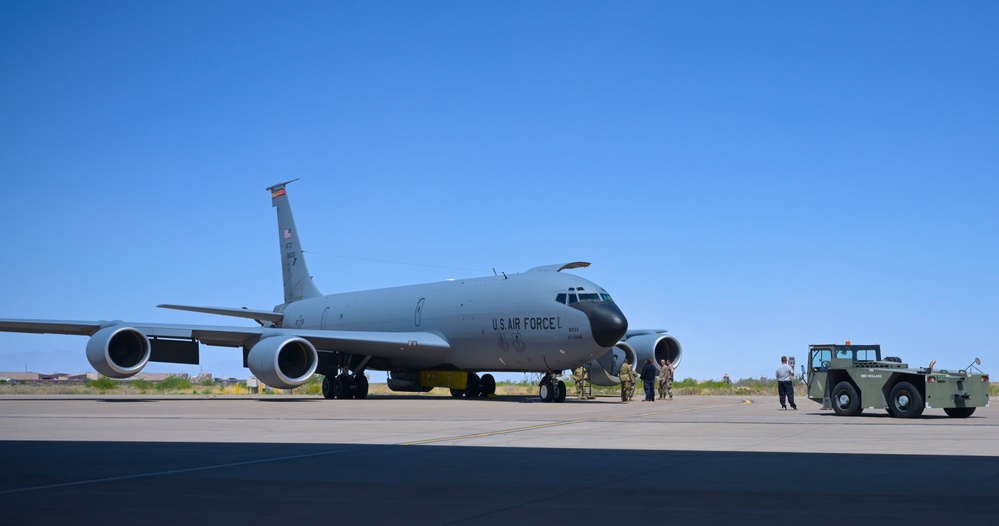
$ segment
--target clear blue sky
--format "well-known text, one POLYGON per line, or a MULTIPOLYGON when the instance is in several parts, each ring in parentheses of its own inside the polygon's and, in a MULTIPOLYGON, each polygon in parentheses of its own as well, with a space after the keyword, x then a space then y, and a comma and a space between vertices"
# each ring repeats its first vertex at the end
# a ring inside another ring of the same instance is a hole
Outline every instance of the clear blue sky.
MULTIPOLYGON (((782 353, 803 356, 809 343, 879 343, 906 362, 960 368, 979 355, 987 371, 999 368, 993 337, 999 311, 999 177, 999 4, 992 2, 361 2, 76 2, 0 1, 0 167, 5 197, 0 213, 7 239, 0 264, 0 317, 236 324, 239 320, 156 309, 159 302, 271 309, 282 299, 275 218, 265 186, 301 176, 289 190, 315 282, 328 293, 527 270, 536 265, 583 260, 594 264, 577 272, 611 291, 634 328, 667 328, 685 347, 678 377, 710 378, 771 376, 782 353)), ((22 370, 50 351, 73 351, 66 372, 87 369, 83 337, 0 334, 0 369, 22 370)), ((202 348, 205 371, 243 376, 237 350, 202 348)))

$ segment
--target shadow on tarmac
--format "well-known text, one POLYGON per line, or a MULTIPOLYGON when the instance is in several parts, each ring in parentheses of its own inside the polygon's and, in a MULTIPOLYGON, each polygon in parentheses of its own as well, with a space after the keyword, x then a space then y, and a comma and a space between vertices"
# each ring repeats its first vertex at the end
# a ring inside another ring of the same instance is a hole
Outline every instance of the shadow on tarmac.
POLYGON ((242 523, 435 524, 618 524, 646 518, 654 523, 811 524, 939 523, 993 521, 999 509, 999 457, 781 453, 475 447, 444 445, 399 445, 227 443, 7 441, 0 443, 0 506, 13 524, 45 523, 106 524, 118 517, 127 521, 157 523, 205 520, 242 523))

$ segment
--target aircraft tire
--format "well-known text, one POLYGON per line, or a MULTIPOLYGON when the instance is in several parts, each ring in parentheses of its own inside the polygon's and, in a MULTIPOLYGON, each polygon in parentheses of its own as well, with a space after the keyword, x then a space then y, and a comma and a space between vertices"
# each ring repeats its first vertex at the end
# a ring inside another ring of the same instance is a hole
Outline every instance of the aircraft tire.
POLYGON ((324 376, 322 383, 322 394, 325 399, 334 399, 333 381, 330 376, 324 376))
POLYGON ((475 398, 479 396, 480 392, 480 380, 478 375, 474 373, 468 373, 468 378, 467 385, 465 391, 466 397, 471 398, 475 398))
POLYGON ((553 386, 550 380, 546 378, 547 379, 542 380, 539 386, 539 396, 541 401, 546 403, 553 401, 554 390, 553 386))
POLYGON ((484 374, 481 379, 480 384, 480 397, 488 397, 494 395, 496 391, 496 385, 495 378, 490 374, 484 374))
POLYGON ((842 416, 855 416, 860 414, 862 410, 859 396, 853 385, 847 381, 841 381, 833 388, 832 395, 832 406, 836 414, 842 416))
POLYGON ((567 393, 567 389, 565 383, 561 380, 553 384, 554 389, 553 398, 553 402, 557 403, 561 403, 565 401, 567 393))
POLYGON ((333 392, 336 399, 346 399, 350 398, 352 394, 351 389, 351 379, 349 375, 345 374, 340 374, 333 380, 333 392))
POLYGON ((888 402, 893 416, 899 418, 914 418, 920 416, 924 409, 924 405, 922 397, 918 390, 911 383, 903 381, 896 384, 891 390, 888 402))
POLYGON ((362 374, 359 374, 353 381, 353 397, 356 399, 364 399, 368 396, 369 384, 366 377, 362 374))

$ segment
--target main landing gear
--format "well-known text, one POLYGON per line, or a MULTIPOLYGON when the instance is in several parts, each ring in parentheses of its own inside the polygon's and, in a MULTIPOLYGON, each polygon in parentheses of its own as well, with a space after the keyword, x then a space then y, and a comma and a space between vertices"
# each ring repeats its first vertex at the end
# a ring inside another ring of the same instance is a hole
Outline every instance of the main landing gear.
POLYGON ((325 376, 322 383, 322 393, 325 399, 346 399, 351 398, 362 399, 366 398, 368 391, 368 382, 363 373, 358 373, 353 376, 347 373, 341 373, 335 376, 325 376))
POLYGON ((566 395, 566 386, 564 382, 558 379, 558 373, 553 372, 549 372, 541 380, 539 386, 539 396, 542 402, 552 402, 559 403, 564 402, 566 395))
POLYGON ((496 383, 492 374, 485 374, 480 378, 476 373, 468 373, 466 387, 465 389, 460 389, 450 388, 451 397, 458 398, 464 397, 472 398, 481 397, 485 398, 495 394, 496 388, 496 383))

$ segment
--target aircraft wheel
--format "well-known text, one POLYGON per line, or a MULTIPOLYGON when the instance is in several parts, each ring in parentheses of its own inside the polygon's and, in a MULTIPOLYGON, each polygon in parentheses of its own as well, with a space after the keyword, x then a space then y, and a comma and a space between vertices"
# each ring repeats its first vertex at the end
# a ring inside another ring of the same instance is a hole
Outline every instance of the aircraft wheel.
POLYGON ((364 399, 368 396, 369 384, 366 377, 362 374, 360 374, 355 377, 352 383, 354 391, 353 394, 354 398, 359 399, 364 399))
POLYGON ((944 408, 944 412, 950 417, 959 418, 967 418, 971 416, 974 412, 976 408, 974 407, 966 407, 962 408, 944 408))
POLYGON ((832 392, 832 405, 836 414, 842 416, 855 416, 860 414, 862 410, 860 399, 856 390, 852 384, 847 381, 840 381, 834 388, 832 392))
POLYGON ((566 399, 567 391, 566 386, 564 382, 561 380, 554 384, 553 402, 558 403, 562 403, 566 399))
POLYGON ((490 374, 486 374, 482 376, 480 383, 480 397, 486 397, 494 395, 496 391, 496 385, 495 378, 490 374))
POLYGON ((324 376, 322 383, 322 394, 325 399, 334 399, 333 380, 328 376, 324 376))
POLYGON ((333 380, 333 394, 336 399, 346 399, 351 397, 351 379, 349 375, 345 374, 340 374, 333 380))
POLYGON ((554 398, 553 394, 554 389, 552 383, 550 379, 546 378, 547 379, 542 380, 539 386, 539 396, 542 402, 551 402, 554 398))
POLYGON ((892 411, 892 415, 899 418, 914 418, 920 416, 924 409, 922 397, 918 390, 911 383, 902 381, 896 384, 892 389, 889 398, 889 407, 892 411))
POLYGON ((468 378, 467 385, 465 391, 465 395, 469 398, 475 398, 479 396, 480 392, 480 380, 478 375, 474 373, 468 373, 468 378))

